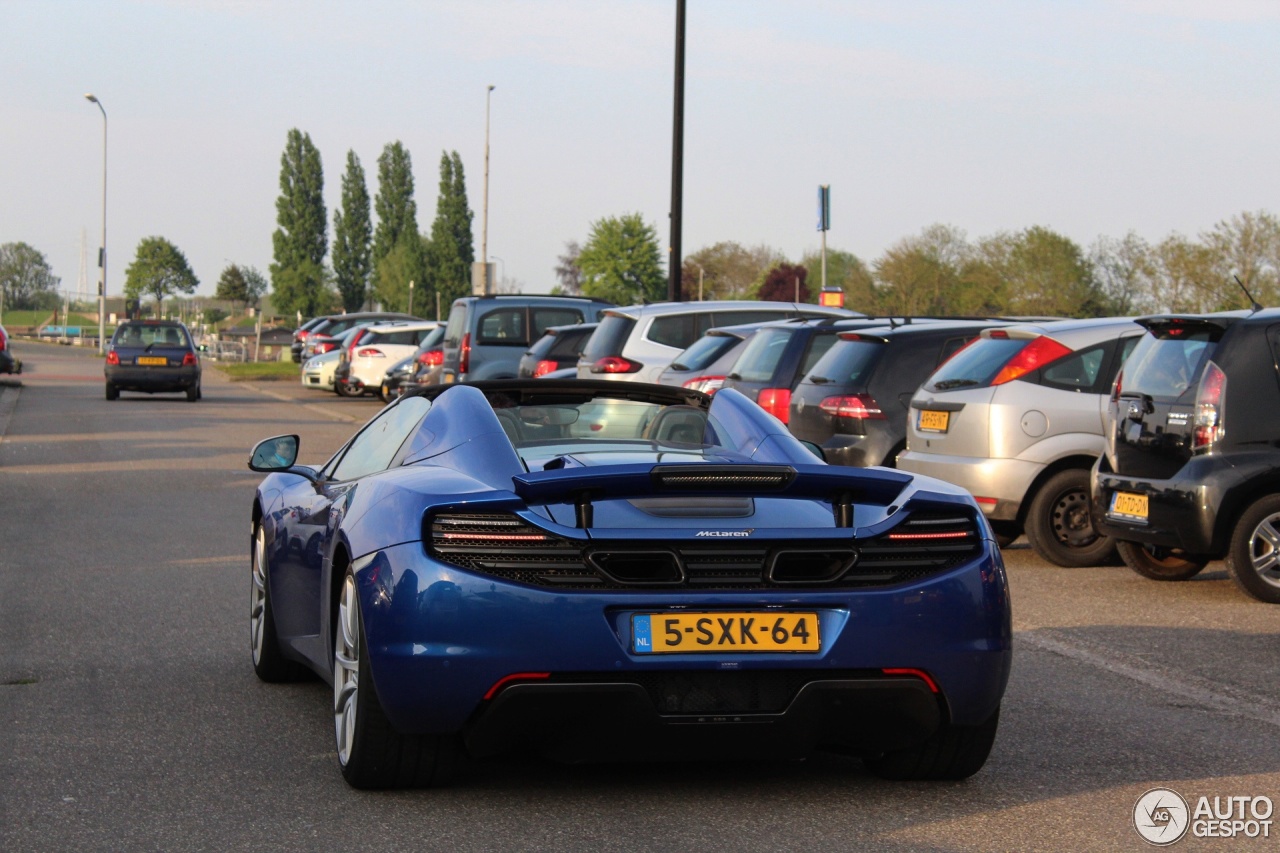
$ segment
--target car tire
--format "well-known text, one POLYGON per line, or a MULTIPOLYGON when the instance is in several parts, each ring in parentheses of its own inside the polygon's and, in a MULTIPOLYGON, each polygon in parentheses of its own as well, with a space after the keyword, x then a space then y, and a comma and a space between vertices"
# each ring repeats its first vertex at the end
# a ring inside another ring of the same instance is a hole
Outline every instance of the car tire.
POLYGON ((393 398, 389 385, 384 381, 380 386, 378 395, 384 403, 390 403, 393 398))
POLYGON ((199 400, 201 396, 200 387, 197 385, 186 389, 186 398, 188 402, 195 402, 199 400))
POLYGON ((107 382, 105 386, 105 400, 112 401, 119 399, 119 388, 110 382, 107 382))
POLYGON ((306 672, 302 666, 284 657, 281 651, 275 624, 269 585, 267 581, 267 567, 264 529, 259 523, 254 530, 251 553, 250 630, 251 652, 254 670, 260 680, 270 683, 279 683, 293 681, 303 677, 306 672))
POLYGON ((1149 579, 1161 581, 1182 581, 1190 579, 1200 572, 1207 564, 1207 559, 1170 551, 1166 549, 1156 549, 1141 543, 1122 541, 1116 541, 1116 548, 1124 563, 1137 573, 1149 579))
POLYGON ((351 398, 362 396, 362 392, 355 391, 346 383, 335 380, 334 387, 335 392, 340 396, 351 398))
POLYGON ((338 757, 343 776, 350 785, 358 789, 380 789, 436 786, 445 784, 453 770, 458 750, 456 737, 437 735, 402 735, 393 728, 381 707, 374 685, 354 576, 348 570, 341 589, 334 638, 334 715, 338 757))
POLYGON ((973 775, 985 764, 993 745, 998 727, 999 707, 987 720, 976 726, 944 725, 921 745, 913 749, 890 752, 877 757, 863 760, 870 771, 882 778, 898 781, 925 780, 961 780, 973 775))
POLYGON ((1043 558, 1059 566, 1072 568, 1103 565, 1110 560, 1115 549, 1115 540, 1096 532, 1090 518, 1090 476, 1088 470, 1075 468, 1061 471, 1049 478, 1037 491, 1030 503, 1025 521, 1025 533, 1033 549, 1043 558))
POLYGON ((1258 500, 1248 507, 1235 526, 1226 558, 1226 567, 1229 575, 1242 590, 1254 598, 1273 604, 1280 604, 1280 495, 1269 495, 1258 500))

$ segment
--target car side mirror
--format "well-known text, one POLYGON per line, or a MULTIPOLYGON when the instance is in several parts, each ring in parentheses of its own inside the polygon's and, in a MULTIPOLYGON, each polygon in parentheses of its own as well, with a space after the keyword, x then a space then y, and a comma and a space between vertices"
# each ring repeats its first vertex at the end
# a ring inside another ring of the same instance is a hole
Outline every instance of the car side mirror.
POLYGON ((259 472, 274 472, 287 470, 295 466, 300 444, 299 435, 284 435, 261 440, 253 449, 248 465, 251 470, 259 472))

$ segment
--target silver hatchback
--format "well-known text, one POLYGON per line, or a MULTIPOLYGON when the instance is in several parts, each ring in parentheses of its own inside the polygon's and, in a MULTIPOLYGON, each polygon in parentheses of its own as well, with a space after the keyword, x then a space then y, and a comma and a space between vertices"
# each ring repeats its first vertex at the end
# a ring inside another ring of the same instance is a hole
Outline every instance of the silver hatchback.
POLYGON ((913 473, 929 475, 961 486, 973 494, 1004 545, 1024 532, 1037 553, 1059 566, 1094 566, 1111 558, 1115 543, 1094 531, 1089 515, 1089 470, 1103 451, 1103 421, 1111 385, 1121 365, 1141 337, 1143 329, 1127 318, 1104 318, 1021 325, 989 330, 935 371, 911 400, 906 450, 898 456, 897 466, 913 473))

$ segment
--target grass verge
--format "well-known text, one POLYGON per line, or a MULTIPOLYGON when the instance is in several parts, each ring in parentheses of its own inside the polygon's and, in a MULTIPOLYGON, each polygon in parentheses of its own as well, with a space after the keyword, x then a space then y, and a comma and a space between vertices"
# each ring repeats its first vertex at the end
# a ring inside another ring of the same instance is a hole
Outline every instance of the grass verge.
POLYGON ((275 362, 243 363, 206 362, 206 366, 212 365, 227 375, 231 381, 256 381, 287 380, 298 381, 300 367, 291 361, 275 362))

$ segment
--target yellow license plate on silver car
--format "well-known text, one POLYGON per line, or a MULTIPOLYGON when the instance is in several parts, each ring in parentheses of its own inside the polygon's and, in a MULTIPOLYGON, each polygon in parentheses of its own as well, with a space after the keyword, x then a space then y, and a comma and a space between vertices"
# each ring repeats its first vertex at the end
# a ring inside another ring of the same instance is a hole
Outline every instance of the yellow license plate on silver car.
POLYGON ((946 432, 949 426, 949 412, 945 411, 925 410, 920 411, 918 428, 922 431, 942 432, 946 432))
POLYGON ((1117 492, 1113 494, 1111 505, 1110 515, 1135 520, 1147 521, 1149 510, 1148 496, 1144 494, 1117 492))
POLYGON ((633 650, 638 654, 671 653, 708 653, 727 654, 785 652, 817 653, 821 649, 818 614, 814 612, 749 611, 745 612, 718 612, 680 613, 664 612, 635 614, 632 618, 633 650))

